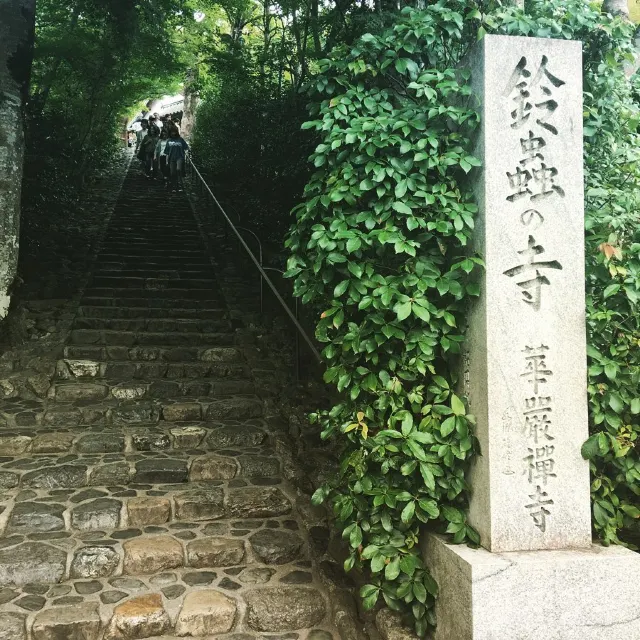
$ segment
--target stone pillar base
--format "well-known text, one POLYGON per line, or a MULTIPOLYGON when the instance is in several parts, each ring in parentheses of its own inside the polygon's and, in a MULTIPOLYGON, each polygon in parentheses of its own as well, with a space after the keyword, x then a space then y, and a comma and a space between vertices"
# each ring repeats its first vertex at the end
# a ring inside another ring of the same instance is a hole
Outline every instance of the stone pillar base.
POLYGON ((588 549, 493 553, 460 545, 448 545, 440 536, 424 535, 422 543, 423 555, 441 589, 436 609, 438 627, 432 640, 640 640, 640 596, 638 590, 640 571, 640 555, 621 547, 604 547, 595 545, 588 549))

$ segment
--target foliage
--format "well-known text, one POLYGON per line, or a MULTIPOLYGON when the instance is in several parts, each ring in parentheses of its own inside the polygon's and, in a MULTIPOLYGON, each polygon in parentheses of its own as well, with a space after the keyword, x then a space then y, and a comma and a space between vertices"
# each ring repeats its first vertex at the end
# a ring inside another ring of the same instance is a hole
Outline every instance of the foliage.
POLYGON ((209 176, 216 192, 239 218, 244 226, 250 225, 264 239, 279 241, 284 236, 288 219, 282 213, 289 210, 300 197, 308 175, 307 167, 302 160, 311 150, 307 136, 300 136, 299 131, 305 109, 295 94, 279 97, 261 87, 250 78, 236 77, 236 83, 224 82, 219 88, 207 89, 198 112, 193 142, 199 163, 209 176))
POLYGON ((307 186, 287 243, 291 251, 287 275, 295 278, 295 294, 323 309, 316 331, 328 366, 324 381, 334 383, 345 399, 329 411, 317 415, 325 437, 341 434, 345 442, 339 479, 315 492, 316 503, 329 497, 351 551, 344 568, 366 567, 373 578, 362 590, 365 606, 370 609, 381 596, 392 609, 411 608, 420 635, 434 624, 433 605, 438 588, 422 561, 416 545, 422 523, 432 523, 454 535, 455 542, 480 542, 476 532, 466 524, 467 485, 463 474, 474 451, 473 416, 467 414, 464 402, 453 392, 455 361, 463 338, 462 329, 469 296, 478 296, 478 285, 472 281, 480 260, 466 254, 476 208, 461 182, 468 171, 480 162, 469 153, 469 134, 478 121, 477 113, 461 105, 470 91, 451 67, 474 38, 478 23, 463 2, 441 1, 420 12, 406 8, 393 26, 378 36, 366 34, 351 48, 338 48, 322 66, 313 89, 312 120, 304 126, 318 131, 322 140, 310 158, 317 169, 307 186))
POLYGON ((189 63, 197 68, 201 99, 193 142, 194 153, 228 210, 236 212, 245 225, 249 223, 264 239, 273 240, 278 252, 290 221, 288 212, 300 198, 309 173, 305 160, 313 148, 310 135, 300 135, 300 126, 307 115, 300 89, 317 71, 317 61, 328 53, 334 45, 352 40, 365 30, 392 17, 382 12, 381 5, 372 6, 352 0, 321 4, 316 0, 289 0, 282 2, 235 0, 190 0, 192 8, 201 7, 206 14, 222 19, 208 22, 204 19, 196 32, 191 26, 187 38, 194 50, 189 63))
POLYGON ((584 53, 587 285, 590 427, 592 435, 582 450, 591 461, 594 527, 605 543, 619 542, 618 532, 637 518, 640 489, 639 431, 640 335, 639 324, 640 272, 638 110, 632 85, 625 76, 623 64, 631 62, 632 27, 622 19, 603 15, 598 4, 585 5, 581 0, 530 0, 526 14, 516 7, 482 6, 462 1, 431 4, 422 11, 405 9, 392 28, 379 35, 364 35, 352 48, 339 47, 321 67, 312 91, 311 120, 305 126, 316 131, 321 141, 310 159, 317 169, 308 184, 287 243, 291 252, 288 275, 294 278, 296 294, 322 312, 316 328, 328 366, 325 377, 342 393, 342 401, 329 411, 312 416, 321 423, 324 437, 339 437, 344 445, 340 477, 315 492, 315 502, 329 500, 351 551, 344 568, 365 568, 372 579, 360 592, 368 609, 381 598, 392 608, 410 612, 421 636, 434 622, 432 606, 438 590, 415 548, 421 523, 452 533, 454 542, 478 542, 477 534, 467 525, 465 469, 475 451, 472 416, 467 415, 463 399, 455 396, 455 354, 459 352, 467 299, 479 293, 471 278, 479 261, 464 250, 473 227, 474 206, 459 179, 478 162, 469 155, 468 130, 477 115, 458 106, 468 89, 453 69, 469 46, 488 32, 582 40, 584 53))
POLYGON ((123 117, 130 106, 172 84, 176 69, 173 45, 168 34, 180 17, 176 13, 179 0, 164 0, 154 3, 123 3, 117 0, 39 0, 37 12, 35 57, 32 72, 31 94, 27 110, 27 140, 23 208, 24 238, 22 256, 28 262, 34 251, 28 244, 47 234, 53 207, 63 211, 75 203, 79 192, 89 177, 99 172, 110 161, 124 127, 123 117))

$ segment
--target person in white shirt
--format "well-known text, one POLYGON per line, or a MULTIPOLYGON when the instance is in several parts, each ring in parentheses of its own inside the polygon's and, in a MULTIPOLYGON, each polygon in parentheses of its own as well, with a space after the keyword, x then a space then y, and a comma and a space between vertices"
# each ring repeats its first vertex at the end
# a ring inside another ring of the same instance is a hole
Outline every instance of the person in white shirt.
POLYGON ((163 128, 155 148, 154 161, 156 164, 157 170, 156 175, 160 177, 163 180, 167 180, 169 176, 169 167, 167 161, 167 157, 165 153, 168 138, 167 129, 163 128))

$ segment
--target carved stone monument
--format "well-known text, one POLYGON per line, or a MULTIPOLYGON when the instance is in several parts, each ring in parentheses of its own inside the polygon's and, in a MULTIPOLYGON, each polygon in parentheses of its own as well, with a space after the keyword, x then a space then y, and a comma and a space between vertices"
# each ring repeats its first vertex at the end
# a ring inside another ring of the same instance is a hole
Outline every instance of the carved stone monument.
POLYGON ((479 210, 474 246, 486 262, 480 301, 471 310, 464 361, 464 390, 476 419, 481 452, 470 475, 472 493, 469 517, 481 536, 483 549, 448 545, 438 536, 425 537, 425 557, 439 585, 437 640, 640 640, 640 599, 632 586, 640 569, 640 556, 624 549, 606 549, 591 544, 589 466, 580 456, 581 445, 588 438, 586 374, 581 48, 580 42, 503 36, 486 36, 471 56, 473 93, 479 102, 482 123, 475 154, 484 161, 473 182, 479 210))

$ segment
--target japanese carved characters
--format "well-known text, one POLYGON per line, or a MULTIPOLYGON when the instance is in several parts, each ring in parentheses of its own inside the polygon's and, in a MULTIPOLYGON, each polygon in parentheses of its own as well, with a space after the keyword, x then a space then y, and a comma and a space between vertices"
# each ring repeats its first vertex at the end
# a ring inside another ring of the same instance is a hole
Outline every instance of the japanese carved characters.
POLYGON ((525 367, 521 377, 529 384, 531 395, 524 400, 522 417, 524 422, 523 430, 527 441, 527 455, 524 459, 526 467, 524 471, 532 488, 532 493, 528 495, 530 503, 525 505, 534 523, 542 532, 546 532, 546 518, 551 515, 550 507, 554 504, 547 490, 547 485, 550 478, 556 478, 554 453, 555 447, 553 443, 555 439, 551 434, 552 397, 544 394, 544 388, 553 375, 546 362, 548 346, 541 345, 537 347, 525 347, 524 352, 525 367))
MULTIPOLYGON (((519 133, 521 157, 515 170, 506 172, 510 193, 505 200, 519 207, 519 222, 533 231, 543 226, 546 214, 533 207, 542 207, 555 198, 565 198, 565 193, 560 183, 559 170, 545 159, 545 154, 559 132, 553 122, 553 115, 559 105, 553 96, 555 91, 567 84, 548 70, 548 57, 543 54, 534 75, 529 69, 527 58, 523 56, 515 67, 503 95, 513 101, 515 107, 511 112, 511 128, 519 133)), ((535 256, 546 252, 542 244, 537 244, 533 235, 528 235, 526 248, 518 252, 525 261, 505 271, 504 275, 514 279, 522 291, 522 300, 538 312, 541 306, 542 287, 552 284, 550 279, 541 272, 545 269, 563 269, 557 260, 535 261, 535 256)))

